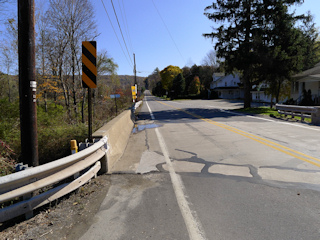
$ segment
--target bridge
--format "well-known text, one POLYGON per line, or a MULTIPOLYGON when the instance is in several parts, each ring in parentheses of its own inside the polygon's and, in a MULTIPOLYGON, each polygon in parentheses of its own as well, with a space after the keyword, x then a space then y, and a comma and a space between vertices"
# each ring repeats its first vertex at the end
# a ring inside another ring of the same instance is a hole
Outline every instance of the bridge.
MULTIPOLYGON (((136 121, 132 125, 133 130, 120 157, 107 167, 111 186, 101 205, 99 210, 81 231, 81 239, 220 239, 318 239, 320 218, 319 211, 320 154, 318 150, 320 146, 319 127, 300 123, 293 123, 267 117, 242 114, 228 110, 237 107, 237 103, 228 103, 218 100, 201 100, 167 101, 154 97, 147 92, 136 121)), ((108 151, 112 151, 112 144, 108 151)), ((100 134, 105 130, 101 129, 100 134)))

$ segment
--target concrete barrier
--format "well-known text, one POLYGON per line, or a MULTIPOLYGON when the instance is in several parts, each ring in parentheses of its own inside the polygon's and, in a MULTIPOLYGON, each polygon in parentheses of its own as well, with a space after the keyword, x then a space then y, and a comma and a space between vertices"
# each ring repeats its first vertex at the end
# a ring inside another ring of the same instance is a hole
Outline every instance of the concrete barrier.
POLYGON ((107 135, 108 139, 108 150, 106 154, 106 158, 101 162, 101 172, 108 172, 121 157, 125 149, 132 131, 134 123, 134 115, 131 109, 125 111, 92 134, 93 138, 101 138, 107 135))

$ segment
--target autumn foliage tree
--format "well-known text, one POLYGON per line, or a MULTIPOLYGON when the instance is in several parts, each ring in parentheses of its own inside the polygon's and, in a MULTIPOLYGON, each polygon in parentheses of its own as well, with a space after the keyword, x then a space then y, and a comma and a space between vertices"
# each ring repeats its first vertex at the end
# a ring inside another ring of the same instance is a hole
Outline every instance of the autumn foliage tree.
POLYGON ((58 86, 57 78, 53 76, 48 76, 38 75, 37 78, 38 86, 37 97, 38 101, 42 101, 43 99, 45 110, 46 113, 48 109, 48 96, 56 102, 57 100, 58 95, 61 93, 61 89, 58 86))
POLYGON ((162 86, 166 91, 170 92, 172 88, 174 78, 180 73, 183 71, 179 68, 180 67, 170 65, 168 66, 160 72, 162 86))
POLYGON ((194 95, 200 94, 201 85, 200 80, 198 76, 195 76, 193 80, 190 84, 188 89, 188 93, 194 95))
MULTIPOLYGON (((265 0, 220 0, 214 2, 205 9, 205 15, 216 23, 219 24, 217 28, 213 28, 213 32, 208 34, 204 34, 205 37, 216 39, 215 49, 217 52, 217 57, 225 59, 225 70, 230 73, 234 70, 239 70, 242 74, 242 81, 244 85, 244 108, 250 107, 251 101, 251 90, 253 83, 258 82, 262 70, 264 72, 264 60, 266 55, 269 51, 270 44, 273 45, 272 41, 281 35, 276 36, 274 30, 290 16, 285 11, 294 4, 302 3, 304 0, 281 0, 277 1, 265 0), (281 12, 277 12, 277 10, 284 10, 284 15, 279 18, 281 12)), ((289 26, 292 22, 288 20, 286 27, 293 28, 293 25, 289 26)), ((278 29, 282 32, 282 27, 278 29)), ((273 46, 276 48, 279 46, 273 46)))

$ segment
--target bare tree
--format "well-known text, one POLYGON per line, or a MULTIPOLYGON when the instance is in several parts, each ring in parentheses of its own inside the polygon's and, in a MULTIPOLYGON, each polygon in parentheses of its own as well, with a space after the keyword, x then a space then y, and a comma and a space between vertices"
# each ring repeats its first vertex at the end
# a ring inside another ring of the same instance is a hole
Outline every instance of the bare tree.
POLYGON ((92 40, 97 36, 96 25, 94 19, 94 12, 90 0, 55 0, 57 1, 49 0, 49 8, 46 14, 48 25, 50 29, 50 35, 56 40, 52 43, 55 44, 53 55, 56 55, 57 57, 58 74, 62 85, 63 91, 65 95, 66 105, 69 106, 70 89, 75 114, 78 115, 77 105, 80 98, 83 97, 81 85, 81 41, 92 40), (71 84, 69 85, 70 80, 69 77, 62 77, 68 74, 64 70, 67 65, 70 67, 71 84))
POLYGON ((203 59, 202 61, 202 65, 207 66, 209 66, 213 68, 217 68, 217 61, 216 52, 214 50, 210 50, 203 59))
POLYGON ((9 102, 11 102, 12 98, 11 84, 12 78, 10 75, 12 74, 12 70, 17 66, 18 55, 17 54, 17 23, 15 19, 14 18, 10 18, 5 21, 6 32, 2 35, 4 36, 1 42, 1 44, 0 48, 2 57, 1 60, 3 68, 5 68, 6 74, 6 79, 7 87, 6 89, 8 97, 9 102))
POLYGON ((13 61, 12 56, 12 50, 8 47, 4 45, 4 46, 1 47, 1 52, 3 57, 2 62, 3 62, 6 69, 6 76, 8 91, 7 89, 8 97, 9 102, 11 102, 11 93, 10 78, 10 74, 11 66, 13 61))
POLYGON ((8 19, 9 15, 12 19, 12 15, 14 15, 17 13, 11 11, 11 6, 18 3, 14 0, 0 0, 0 22, 4 22, 8 19))

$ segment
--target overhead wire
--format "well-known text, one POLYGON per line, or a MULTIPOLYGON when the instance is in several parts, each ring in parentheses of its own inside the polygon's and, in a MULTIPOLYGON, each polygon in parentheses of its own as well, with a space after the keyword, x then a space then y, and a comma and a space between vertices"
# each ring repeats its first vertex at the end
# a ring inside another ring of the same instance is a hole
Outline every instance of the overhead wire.
POLYGON ((128 28, 129 41, 130 39, 129 44, 131 45, 131 49, 133 49, 131 39, 129 28, 129 27, 128 23, 125 9, 125 4, 124 6, 123 0, 122 1, 122 2, 124 13, 126 24, 128 28))
POLYGON ((158 14, 168 33, 176 48, 180 55, 180 56, 185 63, 186 63, 186 62, 179 49, 170 32, 165 22, 160 13, 160 12, 155 4, 153 0, 151 0, 158 14))
MULTIPOLYGON (((126 55, 124 50, 118 37, 113 25, 107 10, 103 1, 104 0, 101 0, 102 3, 105 11, 109 20, 110 23, 117 39, 123 53, 127 61, 132 68, 133 66, 131 58, 129 59, 131 60, 131 64, 130 61, 128 59, 127 55, 126 55)), ((130 54, 129 56, 130 57, 130 54)))
POLYGON ((116 17, 117 21, 121 34, 122 38, 126 48, 128 55, 130 59, 131 63, 133 63, 128 49, 126 42, 123 35, 119 21, 117 15, 114 5, 112 0, 111 1, 114 12, 114 13, 116 17))
POLYGON ((134 53, 133 49, 131 39, 129 32, 129 28, 126 16, 125 9, 124 5, 123 0, 121 1, 122 3, 122 8, 121 5, 120 0, 118 0, 119 7, 123 23, 125 28, 125 32, 129 43, 129 47, 132 53, 133 51, 134 53))

